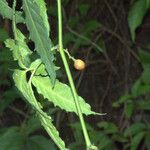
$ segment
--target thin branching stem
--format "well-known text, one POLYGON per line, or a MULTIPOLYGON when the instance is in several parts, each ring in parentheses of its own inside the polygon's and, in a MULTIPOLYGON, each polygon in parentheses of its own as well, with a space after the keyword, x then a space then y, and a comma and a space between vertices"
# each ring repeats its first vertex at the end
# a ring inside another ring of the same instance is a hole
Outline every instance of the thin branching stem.
POLYGON ((58 10, 58 30, 59 34, 58 32, 59 36, 58 34, 59 38, 59 50, 63 63, 65 67, 66 73, 71 87, 73 95, 75 102, 75 103, 77 110, 80 121, 82 127, 83 133, 85 140, 87 149, 89 149, 89 148, 91 145, 91 141, 90 141, 88 133, 86 127, 85 123, 81 109, 78 99, 77 93, 76 90, 72 76, 69 67, 65 54, 63 47, 63 43, 62 30, 62 17, 61 4, 61 0, 57 0, 58 10))

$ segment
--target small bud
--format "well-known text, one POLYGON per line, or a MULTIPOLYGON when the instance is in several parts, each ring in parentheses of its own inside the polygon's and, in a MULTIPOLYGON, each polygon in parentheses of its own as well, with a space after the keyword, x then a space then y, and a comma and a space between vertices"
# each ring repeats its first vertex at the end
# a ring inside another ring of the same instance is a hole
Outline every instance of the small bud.
POLYGON ((84 61, 80 59, 76 59, 74 62, 74 67, 78 70, 83 70, 85 67, 85 62, 84 61))

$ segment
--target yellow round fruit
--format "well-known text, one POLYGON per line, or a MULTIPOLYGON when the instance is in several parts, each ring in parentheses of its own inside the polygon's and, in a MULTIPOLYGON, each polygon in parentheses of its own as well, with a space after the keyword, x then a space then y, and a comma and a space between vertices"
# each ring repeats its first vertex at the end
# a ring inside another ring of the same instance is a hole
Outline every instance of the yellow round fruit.
POLYGON ((74 67, 78 70, 83 70, 85 67, 85 62, 84 61, 80 59, 76 59, 74 62, 74 67))

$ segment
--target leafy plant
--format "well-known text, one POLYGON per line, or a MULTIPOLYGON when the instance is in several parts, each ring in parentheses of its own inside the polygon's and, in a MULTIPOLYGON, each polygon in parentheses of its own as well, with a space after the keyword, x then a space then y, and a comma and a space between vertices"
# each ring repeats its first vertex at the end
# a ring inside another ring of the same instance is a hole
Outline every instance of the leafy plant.
MULTIPOLYGON (((62 1, 58 0, 58 10, 59 32, 59 45, 58 49, 61 55, 66 71, 71 88, 57 80, 56 79, 56 71, 57 67, 54 63, 55 59, 55 51, 51 51, 53 46, 52 42, 49 38, 49 34, 50 30, 47 18, 45 2, 42 0, 36 2, 33 0, 23 0, 23 8, 23 12, 16 12, 15 10, 16 4, 16 0, 14 0, 13 7, 14 8, 10 8, 5 0, 0 2, 1 6, 5 5, 0 13, 7 18, 12 19, 14 39, 7 39, 5 43, 8 48, 12 51, 14 60, 18 62, 19 68, 14 69, 13 78, 16 86, 29 104, 30 104, 35 111, 42 125, 58 147, 63 150, 67 149, 63 141, 59 136, 58 132, 52 123, 51 117, 47 115, 47 113, 43 111, 43 107, 41 103, 37 99, 34 93, 33 89, 33 85, 37 88, 37 92, 42 95, 56 106, 58 106, 68 112, 74 112, 78 115, 80 119, 85 140, 87 149, 98 149, 93 145, 92 145, 88 136, 82 113, 88 115, 97 113, 93 112, 90 107, 82 98, 77 95, 75 88, 68 65, 66 60, 65 55, 63 48, 62 38, 61 9, 61 2, 62 1), (31 57, 35 52, 32 52, 29 48, 26 43, 26 38, 23 34, 17 27, 18 22, 25 23, 29 31, 30 39, 34 42, 36 51, 40 57, 40 58, 32 60, 31 57), (23 18, 22 13, 25 12, 25 18, 23 18), (63 94, 65 89, 65 95, 63 94)), ((22 138, 16 130, 18 130, 16 127, 14 131, 12 127, 12 134, 9 135, 17 134, 20 139, 22 138)), ((43 137, 31 137, 32 141, 39 139, 43 137)), ((6 133, 6 135, 9 134, 9 129, 6 133)), ((20 146, 17 147, 20 148, 20 146)))
POLYGON ((150 1, 148 0, 137 0, 137 2, 136 0, 130 9, 128 17, 128 22, 130 30, 132 40, 135 41, 136 34, 134 33, 136 33, 136 29, 141 25, 144 17, 148 10, 149 10, 150 6, 150 1))

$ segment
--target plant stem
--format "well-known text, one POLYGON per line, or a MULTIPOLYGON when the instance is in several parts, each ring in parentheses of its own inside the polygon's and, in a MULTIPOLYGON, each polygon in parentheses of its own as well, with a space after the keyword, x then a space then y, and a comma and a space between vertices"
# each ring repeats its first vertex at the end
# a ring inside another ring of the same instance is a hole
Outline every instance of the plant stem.
POLYGON ((13 3, 13 14, 12 25, 14 36, 15 41, 17 37, 16 32, 16 16, 15 12, 16 4, 16 0, 14 0, 13 3))
POLYGON ((58 10, 58 30, 59 34, 58 32, 59 36, 59 51, 64 65, 68 79, 71 87, 75 103, 79 117, 83 132, 83 133, 85 140, 87 149, 89 149, 89 148, 91 145, 91 141, 90 141, 88 133, 86 127, 85 123, 81 109, 78 99, 78 98, 76 90, 74 83, 68 63, 66 58, 65 53, 63 49, 63 45, 62 30, 62 17, 61 4, 61 0, 57 0, 58 10))

